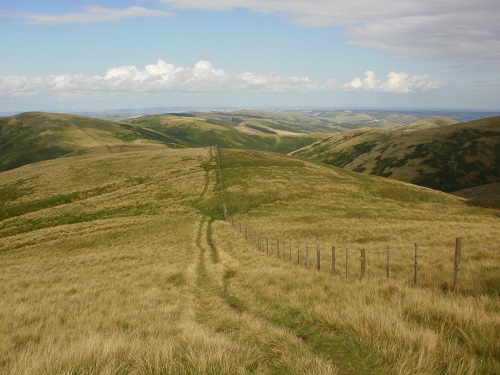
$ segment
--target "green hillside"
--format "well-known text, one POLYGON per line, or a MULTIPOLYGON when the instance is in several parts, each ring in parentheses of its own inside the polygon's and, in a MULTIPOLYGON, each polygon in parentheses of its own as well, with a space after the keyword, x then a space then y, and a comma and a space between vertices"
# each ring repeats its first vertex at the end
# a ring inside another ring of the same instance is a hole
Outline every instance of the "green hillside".
MULTIPOLYGON (((308 134, 293 132, 289 132, 285 134, 279 134, 279 130, 275 131, 272 126, 267 126, 261 122, 256 125, 255 120, 246 123, 236 119, 234 115, 228 116, 221 116, 216 113, 207 114, 196 113, 196 115, 184 114, 174 115, 170 114, 146 116, 130 121, 130 124, 180 139, 192 147, 202 147, 216 145, 223 148, 235 148, 276 152, 286 154, 310 144, 327 135, 314 133, 308 134)), ((271 124, 272 120, 265 120, 266 124, 271 124)))
POLYGON ((29 112, 10 117, 0 118, 0 171, 14 168, 34 162, 60 157, 73 152, 82 152, 90 150, 98 150, 111 152, 116 151, 125 147, 166 144, 170 147, 182 147, 182 142, 173 138, 165 135, 119 123, 81 116, 36 112, 29 112))
POLYGON ((288 153, 310 144, 324 137, 324 134, 303 134, 269 130, 265 127, 256 124, 236 127, 231 123, 226 123, 212 119, 201 119, 190 116, 161 115, 149 116, 129 120, 129 124, 75 115, 31 112, 9 117, 0 118, 0 171, 14 168, 34 162, 57 158, 71 153, 106 152, 122 152, 132 148, 167 147, 171 148, 204 147, 216 144, 220 147, 233 148, 240 148, 271 151, 281 153, 288 153))
POLYGON ((445 191, 453 191, 494 182, 500 181, 500 116, 485 119, 450 125, 417 130, 413 131, 362 129, 335 135, 317 142, 292 154, 359 172, 397 179, 445 191))
POLYGON ((214 149, 162 149, 118 153, 91 153, 50 160, 0 172, 0 371, 4 374, 360 374, 492 374, 500 371, 498 291, 499 253, 495 251, 500 233, 498 211, 468 205, 461 199, 441 192, 373 176, 367 176, 279 154, 244 150, 220 149, 220 159, 214 149), (462 293, 449 293, 453 270, 454 244, 457 236, 463 237, 462 293), (224 198, 234 219, 245 226, 244 234, 222 218, 219 158, 224 186, 224 198), (413 286, 414 241, 419 241, 419 285, 413 286), (392 277, 387 280, 385 266, 387 243, 392 246, 392 277), (360 248, 366 249, 367 277, 359 278, 360 248), (330 247, 337 248, 337 274, 331 275, 330 247), (316 271, 318 242, 321 246, 321 269, 316 271), (257 251, 256 237, 269 247, 257 251), (310 251, 311 267, 306 267, 306 245, 310 251), (275 256, 279 239, 279 257, 275 256))
POLYGON ((438 116, 432 116, 434 117, 425 118, 402 126, 396 129, 400 130, 411 131, 437 127, 450 125, 458 123, 458 121, 446 117, 438 116))
POLYGON ((342 132, 363 127, 369 127, 385 129, 396 128, 420 119, 414 115, 408 114, 398 114, 387 112, 382 112, 334 110, 285 110, 281 111, 247 110, 240 110, 229 112, 216 111, 208 112, 193 112, 187 113, 191 116, 204 119, 210 122, 226 125, 234 126, 250 124, 256 124, 275 131, 298 133, 329 133, 342 132))

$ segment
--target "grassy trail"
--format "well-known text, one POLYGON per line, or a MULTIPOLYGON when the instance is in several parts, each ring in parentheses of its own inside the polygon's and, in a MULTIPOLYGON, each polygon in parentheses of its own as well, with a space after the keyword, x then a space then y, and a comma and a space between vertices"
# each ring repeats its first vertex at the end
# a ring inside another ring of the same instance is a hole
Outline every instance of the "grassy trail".
MULTIPOLYGON (((214 219, 203 214, 199 222, 196 238, 196 248, 197 254, 195 282, 193 284, 193 294, 196 300, 195 319, 211 337, 231 345, 237 356, 227 367, 222 363, 205 369, 205 373, 218 373, 222 370, 228 373, 263 373, 280 374, 285 373, 306 374, 310 373, 321 374, 334 374, 340 371, 330 360, 318 355, 294 333, 274 322, 262 318, 254 313, 234 295, 230 292, 232 280, 239 274, 240 262, 215 245, 213 234, 214 219), (237 362, 239 366, 233 367, 237 362)), ((204 188, 198 202, 205 200, 211 184, 216 182, 210 176, 210 170, 207 170, 204 188)), ((241 237, 239 246, 248 247, 241 237)), ((212 153, 209 163, 214 161, 212 153)), ((232 231, 227 225, 225 230, 232 231)))

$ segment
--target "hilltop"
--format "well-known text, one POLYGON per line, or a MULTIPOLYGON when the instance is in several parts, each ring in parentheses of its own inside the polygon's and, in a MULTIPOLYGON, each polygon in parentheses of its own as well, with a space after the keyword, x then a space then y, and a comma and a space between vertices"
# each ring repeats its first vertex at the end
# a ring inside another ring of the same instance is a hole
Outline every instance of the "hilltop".
POLYGON ((0 118, 0 170, 6 170, 39 161, 83 153, 110 153, 138 149, 207 147, 216 144, 221 147, 289 153, 359 172, 394 178, 445 191, 452 191, 498 181, 498 117, 461 123, 446 117, 435 116, 415 121, 411 115, 389 113, 345 111, 260 111, 241 110, 230 112, 192 112, 142 116, 133 116, 123 123, 76 115, 33 112, 0 118))
POLYGON ((408 131, 397 130, 360 129, 332 136, 292 153, 293 155, 311 159, 358 172, 392 178, 444 191, 453 191, 494 182, 500 181, 500 116, 467 122, 408 131))
POLYGON ((167 145, 171 147, 182 147, 182 142, 171 137, 145 130, 135 128, 131 126, 109 121, 81 116, 38 112, 29 112, 9 117, 0 118, 0 171, 14 168, 34 162, 56 158, 73 153, 79 153, 92 150, 96 150, 112 152, 121 149, 126 146, 152 146, 167 145))
POLYGON ((132 149, 119 153, 87 153, 31 164, 0 173, 0 373, 211 373, 224 374, 247 373, 424 373, 429 374, 496 373, 500 366, 498 335, 498 252, 492 250, 499 236, 498 211, 469 206, 461 199, 441 192, 373 176, 368 176, 275 153, 228 149, 220 150, 219 159, 214 149, 132 149), (464 237, 462 296, 447 293, 453 272, 454 237, 464 237), (414 242, 419 242, 419 288, 412 286, 414 242), (223 219, 221 207, 224 198, 234 219, 245 227, 244 234, 223 219), (310 248, 311 264, 316 265, 316 244, 321 243, 321 271, 305 266, 305 248, 310 248), (367 249, 367 277, 359 278, 359 248, 367 249), (385 278, 386 244, 392 244, 392 279, 385 278), (330 246, 337 246, 337 275, 330 274, 330 246), (257 235, 268 247, 260 251, 254 246, 257 235), (222 171, 224 194, 223 198, 218 165, 222 171), (349 246, 349 274, 345 274, 349 246))

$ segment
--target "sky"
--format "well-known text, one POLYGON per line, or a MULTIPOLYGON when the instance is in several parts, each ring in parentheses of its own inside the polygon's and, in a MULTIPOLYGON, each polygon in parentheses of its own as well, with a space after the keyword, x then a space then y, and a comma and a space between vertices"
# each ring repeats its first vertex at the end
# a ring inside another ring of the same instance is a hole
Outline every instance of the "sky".
POLYGON ((294 107, 500 110, 500 0, 152 0, 1 0, 0 5, 0 112, 43 110, 92 110, 163 107, 224 107, 247 108, 294 107))

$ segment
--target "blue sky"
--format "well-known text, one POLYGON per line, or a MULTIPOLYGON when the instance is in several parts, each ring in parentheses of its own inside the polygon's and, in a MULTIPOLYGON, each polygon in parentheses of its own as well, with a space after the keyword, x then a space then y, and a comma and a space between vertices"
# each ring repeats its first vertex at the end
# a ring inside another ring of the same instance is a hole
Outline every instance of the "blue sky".
POLYGON ((84 110, 157 106, 232 107, 274 107, 396 108, 500 109, 500 28, 497 17, 500 12, 500 0, 377 0, 352 0, 348 2, 332 0, 126 0, 122 1, 104 0, 3 0, 0 7, 0 112, 38 110, 84 110))

